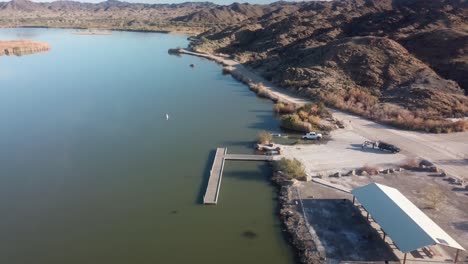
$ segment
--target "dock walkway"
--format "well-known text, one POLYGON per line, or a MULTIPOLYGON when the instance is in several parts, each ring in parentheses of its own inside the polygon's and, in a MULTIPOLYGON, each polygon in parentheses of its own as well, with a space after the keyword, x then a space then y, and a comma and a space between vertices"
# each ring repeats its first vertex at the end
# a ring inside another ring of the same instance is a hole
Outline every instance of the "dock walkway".
POLYGON ((225 160, 251 161, 272 161, 274 156, 259 155, 237 154, 227 154, 227 148, 217 148, 215 156, 209 178, 205 194, 203 198, 204 204, 217 204, 221 183, 225 160))

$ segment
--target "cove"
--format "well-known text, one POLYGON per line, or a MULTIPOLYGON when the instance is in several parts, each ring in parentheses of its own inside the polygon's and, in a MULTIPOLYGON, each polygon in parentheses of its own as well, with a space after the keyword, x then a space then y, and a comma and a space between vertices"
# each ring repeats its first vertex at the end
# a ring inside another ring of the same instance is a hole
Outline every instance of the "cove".
POLYGON ((221 73, 221 68, 213 62, 196 57, 168 55, 167 49, 187 45, 186 36, 154 33, 118 32, 103 36, 75 35, 71 29, 0 29, 1 40, 26 39, 48 42, 52 48, 49 52, 19 57, 0 57, 0 211, 0 263, 18 264, 33 263, 55 264, 110 263, 114 264, 145 263, 295 263, 293 253, 282 234, 276 211, 275 191, 269 180, 271 173, 269 166, 261 162, 226 162, 218 206, 203 206, 201 202, 215 149, 224 145, 231 153, 251 153, 253 141, 260 130, 279 132, 278 122, 272 110, 272 103, 258 98, 243 85, 221 73))

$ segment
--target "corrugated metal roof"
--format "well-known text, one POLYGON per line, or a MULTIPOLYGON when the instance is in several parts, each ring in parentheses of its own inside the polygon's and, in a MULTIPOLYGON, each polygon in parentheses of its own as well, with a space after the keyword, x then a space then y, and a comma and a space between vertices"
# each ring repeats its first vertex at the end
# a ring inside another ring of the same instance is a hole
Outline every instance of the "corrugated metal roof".
POLYGON ((402 252, 408 252, 430 245, 439 244, 462 250, 465 249, 410 201, 396 189, 376 183, 372 183, 368 185, 354 189, 352 193, 359 201, 372 217, 392 239, 393 241, 402 252))

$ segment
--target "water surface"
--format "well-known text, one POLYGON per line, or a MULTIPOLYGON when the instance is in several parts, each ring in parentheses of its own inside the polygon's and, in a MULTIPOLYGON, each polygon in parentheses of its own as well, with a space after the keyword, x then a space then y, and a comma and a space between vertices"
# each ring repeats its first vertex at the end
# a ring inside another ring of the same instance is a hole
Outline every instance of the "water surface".
POLYGON ((293 256, 280 231, 279 222, 275 216, 275 191, 268 181, 270 169, 266 164, 253 162, 228 162, 225 170, 219 203, 216 207, 200 205, 215 147, 224 146, 232 153, 250 153, 251 144, 259 130, 278 131, 278 122, 271 111, 272 103, 257 98, 243 85, 222 74, 219 65, 199 58, 169 56, 167 48, 187 45, 186 37, 178 35, 115 32, 110 36, 73 35, 71 30, 29 29, 1 29, 0 39, 26 38, 48 42, 52 47, 51 52, 20 57, 0 57, 0 212, 0 263, 16 264, 137 263, 293 263, 293 256), (188 67, 193 62, 196 68, 188 67))

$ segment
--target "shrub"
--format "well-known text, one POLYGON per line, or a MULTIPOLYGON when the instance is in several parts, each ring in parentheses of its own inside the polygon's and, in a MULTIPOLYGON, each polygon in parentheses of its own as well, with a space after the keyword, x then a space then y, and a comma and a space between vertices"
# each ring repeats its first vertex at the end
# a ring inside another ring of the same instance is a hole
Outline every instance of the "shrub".
POLYGON ((297 179, 302 179, 306 177, 305 169, 303 165, 300 161, 296 159, 291 159, 283 158, 275 162, 275 166, 276 170, 282 171, 285 174, 292 178, 297 179))
POLYGON ((305 111, 301 110, 300 109, 297 113, 302 120, 308 120, 309 116, 309 113, 305 111))
POLYGON ((270 142, 272 139, 272 135, 266 131, 261 131, 260 133, 259 131, 258 138, 258 143, 262 144, 266 144, 270 142))
POLYGON ((280 126, 284 128, 300 132, 309 132, 312 130, 312 126, 310 123, 302 121, 298 115, 294 114, 292 115, 286 115, 282 116, 280 122, 280 126))
MULTIPOLYGON (((460 132, 468 130, 468 122, 464 120, 454 122, 437 117, 438 113, 434 111, 427 110, 411 111, 395 105, 383 104, 378 104, 378 98, 369 93, 355 88, 345 90, 339 90, 332 93, 320 93, 319 98, 331 106, 347 111, 364 116, 373 120, 400 128, 410 130, 416 130, 434 133, 441 133, 460 132)), ((462 105, 456 105, 457 111, 465 111, 462 105)))
POLYGON ((295 105, 292 104, 278 103, 274 105, 274 110, 276 113, 285 114, 290 114, 294 113, 296 109, 295 105))
POLYGON ((402 167, 404 167, 406 169, 415 169, 419 168, 420 160, 415 158, 408 158, 403 162, 402 167))
POLYGON ((321 120, 318 116, 312 115, 311 114, 308 118, 309 123, 314 126, 317 127, 319 127, 323 126, 321 124, 321 120))
POLYGON ((441 202, 442 203, 445 199, 445 197, 443 191, 439 188, 435 186, 431 186, 424 189, 424 194, 425 198, 429 204, 429 207, 433 209, 437 209, 441 202))

